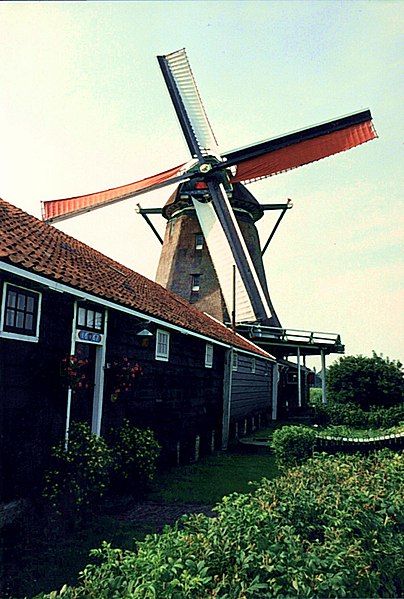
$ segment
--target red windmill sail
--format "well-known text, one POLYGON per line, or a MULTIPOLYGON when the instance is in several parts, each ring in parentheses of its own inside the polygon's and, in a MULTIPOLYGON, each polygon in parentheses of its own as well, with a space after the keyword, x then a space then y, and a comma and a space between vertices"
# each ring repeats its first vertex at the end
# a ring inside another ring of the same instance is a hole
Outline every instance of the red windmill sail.
POLYGON ((51 222, 86 212, 96 207, 106 206, 147 191, 158 188, 163 185, 168 181, 174 183, 177 179, 182 180, 181 169, 186 165, 184 164, 172 168, 163 172, 129 184, 107 190, 86 195, 63 199, 42 202, 42 216, 45 221, 51 222))

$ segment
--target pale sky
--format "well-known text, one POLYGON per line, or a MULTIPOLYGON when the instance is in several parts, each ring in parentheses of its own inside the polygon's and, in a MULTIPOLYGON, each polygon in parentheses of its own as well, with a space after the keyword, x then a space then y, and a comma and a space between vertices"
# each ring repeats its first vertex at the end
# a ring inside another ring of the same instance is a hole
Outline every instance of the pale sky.
MULTIPOLYGON (((356 149, 249 186, 250 191, 262 202, 293 200, 294 206, 285 217, 264 258, 272 301, 284 327, 340 333, 348 355, 380 353, 403 361, 402 219, 403 25, 403 2, 365 1, 195 1, 171 2, 0 2, 0 197, 40 218, 40 201, 85 194, 132 182, 186 161, 189 156, 155 57, 185 47, 211 123, 223 152, 370 107, 379 138, 356 149)), ((58 224, 59 228, 153 280, 161 246, 134 208, 139 200, 143 206, 161 206, 172 192, 168 188, 58 224)), ((258 226, 264 244, 278 213, 267 213, 258 226)), ((163 234, 165 222, 157 216, 154 222, 163 234)))

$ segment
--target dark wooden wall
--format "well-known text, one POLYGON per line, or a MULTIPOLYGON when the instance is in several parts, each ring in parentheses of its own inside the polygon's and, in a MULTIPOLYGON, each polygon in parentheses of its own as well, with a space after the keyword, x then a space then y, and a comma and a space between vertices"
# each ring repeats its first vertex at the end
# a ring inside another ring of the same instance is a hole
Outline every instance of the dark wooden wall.
MULTIPOLYGON (((63 437, 66 413, 66 391, 60 384, 60 364, 62 357, 69 353, 73 310, 71 300, 63 294, 46 290, 29 282, 7 275, 7 281, 42 293, 42 317, 40 323, 39 343, 35 343, 3 338, 0 339, 0 495, 6 500, 14 497, 23 496, 37 487, 41 478, 42 469, 49 453, 49 447, 63 437)), ((0 280, 0 290, 3 286, 3 279, 0 280)))
POLYGON ((116 357, 125 356, 138 362, 143 370, 143 376, 138 377, 133 388, 115 402, 111 402, 111 394, 113 387, 113 373, 106 369, 103 427, 104 433, 110 424, 118 424, 124 417, 128 417, 139 426, 149 426, 154 429, 164 449, 166 458, 173 462, 177 442, 181 441, 184 461, 193 454, 196 435, 200 436, 201 450, 202 454, 209 450, 212 431, 216 431, 215 436, 219 444, 222 421, 223 385, 223 372, 224 350, 218 346, 214 346, 213 368, 205 368, 205 341, 194 337, 160 327, 170 333, 170 349, 168 362, 155 360, 156 325, 148 325, 148 329, 153 333, 153 337, 142 338, 136 335, 141 328, 132 317, 111 312, 109 317, 107 354, 106 363, 112 362, 116 357))
POLYGON ((272 408, 272 392, 273 370, 272 364, 267 361, 256 358, 255 363, 255 374, 252 370, 252 357, 239 353, 237 371, 233 371, 232 386, 231 409, 231 422, 244 426, 244 419, 247 418, 248 422, 248 427, 251 428, 252 417, 260 415, 264 422, 272 408))

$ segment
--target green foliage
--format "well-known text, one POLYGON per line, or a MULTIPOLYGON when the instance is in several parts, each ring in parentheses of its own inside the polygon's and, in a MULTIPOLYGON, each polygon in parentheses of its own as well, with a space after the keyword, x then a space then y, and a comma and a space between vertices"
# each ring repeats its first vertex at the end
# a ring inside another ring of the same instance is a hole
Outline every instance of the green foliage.
POLYGON ((392 361, 374 352, 372 357, 356 356, 350 356, 342 357, 327 369, 326 380, 328 395, 330 401, 343 404, 348 403, 354 403, 367 410, 373 405, 388 407, 403 401, 404 383, 402 364, 398 361, 392 361))
POLYGON ((109 436, 110 444, 113 450, 113 461, 114 483, 121 489, 140 489, 149 481, 153 479, 156 468, 155 464, 160 452, 160 447, 151 429, 141 429, 133 427, 129 420, 125 419, 123 425, 117 429, 112 429, 109 436))
POLYGON ((331 598, 342 597, 397 597, 403 594, 404 550, 403 527, 403 455, 385 450, 365 457, 354 455, 327 456, 323 454, 309 460, 300 467, 290 469, 286 475, 273 481, 264 480, 253 494, 235 494, 224 498, 217 508, 217 518, 198 515, 184 518, 179 526, 167 527, 161 535, 148 535, 135 552, 116 549, 107 543, 91 553, 100 560, 100 565, 89 565, 82 571, 77 588, 69 587, 42 597, 73 599, 93 597, 99 599, 119 598, 194 599, 216 597, 221 599, 307 597, 331 598))
POLYGON ((279 467, 285 467, 296 466, 306 460, 313 455, 316 439, 316 433, 312 428, 301 426, 293 426, 284 426, 275 431, 272 438, 271 447, 274 451, 275 457, 279 467))
POLYGON ((322 389, 320 388, 316 388, 312 387, 309 391, 310 396, 309 397, 309 404, 312 405, 316 405, 322 402, 322 389))
POLYGON ((69 443, 66 451, 64 440, 52 449, 52 466, 46 474, 45 479, 44 497, 48 499, 59 514, 71 510, 79 512, 95 502, 104 494, 108 487, 112 460, 111 452, 104 439, 91 433, 89 425, 82 423, 72 423, 69 432, 69 443))
POLYGON ((380 429, 388 429, 399 424, 404 421, 404 403, 385 408, 378 406, 371 406, 369 411, 364 411, 356 403, 348 403, 342 404, 331 402, 324 405, 320 402, 313 405, 314 418, 317 423, 323 425, 342 425, 351 426, 359 428, 380 429))

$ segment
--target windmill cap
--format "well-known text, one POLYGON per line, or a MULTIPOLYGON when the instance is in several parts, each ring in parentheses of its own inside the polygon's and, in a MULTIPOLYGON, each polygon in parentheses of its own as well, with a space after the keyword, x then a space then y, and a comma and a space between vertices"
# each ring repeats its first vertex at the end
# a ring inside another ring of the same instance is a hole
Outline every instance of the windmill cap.
MULTIPOLYGON (((244 210, 250 214, 254 222, 260 219, 264 213, 259 203, 253 195, 247 190, 245 186, 240 183, 235 183, 233 186, 233 192, 231 202, 233 208, 239 208, 244 210)), ((183 185, 180 185, 171 195, 162 210, 163 217, 168 220, 178 211, 188 207, 192 207, 192 203, 189 197, 187 198, 181 197, 181 192, 183 185)))

